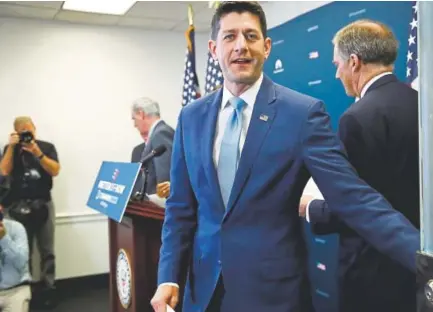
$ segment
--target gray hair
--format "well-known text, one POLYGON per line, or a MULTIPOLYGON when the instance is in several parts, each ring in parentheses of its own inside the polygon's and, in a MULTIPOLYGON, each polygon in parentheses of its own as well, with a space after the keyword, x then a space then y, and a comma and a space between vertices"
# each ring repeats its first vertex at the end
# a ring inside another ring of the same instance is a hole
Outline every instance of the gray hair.
POLYGON ((351 54, 357 55, 363 64, 379 64, 387 66, 392 65, 395 61, 397 57, 398 45, 399 45, 397 40, 391 29, 384 24, 379 22, 363 19, 354 22, 344 27, 337 32, 332 41, 336 47, 339 54, 344 60, 348 60, 351 54))
POLYGON ((26 116, 18 116, 20 117, 16 117, 14 121, 14 128, 16 131, 18 127, 24 124, 26 124, 28 123, 33 125, 34 127, 34 124, 31 118, 32 117, 26 116))
POLYGON ((135 113, 142 112, 149 116, 155 116, 160 117, 160 109, 159 104, 155 101, 147 97, 141 97, 143 98, 136 99, 133 103, 132 108, 132 112, 135 113))

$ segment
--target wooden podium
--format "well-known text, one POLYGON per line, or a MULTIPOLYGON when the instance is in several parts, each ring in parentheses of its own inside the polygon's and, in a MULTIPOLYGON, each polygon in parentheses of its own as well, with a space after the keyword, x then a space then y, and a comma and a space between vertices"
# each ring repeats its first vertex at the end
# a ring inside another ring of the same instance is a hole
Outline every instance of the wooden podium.
POLYGON ((150 301, 156 289, 159 254, 161 243, 161 231, 165 213, 164 209, 149 201, 141 203, 129 203, 121 223, 109 219, 109 240, 110 274, 110 312, 147 312, 153 311, 150 301))

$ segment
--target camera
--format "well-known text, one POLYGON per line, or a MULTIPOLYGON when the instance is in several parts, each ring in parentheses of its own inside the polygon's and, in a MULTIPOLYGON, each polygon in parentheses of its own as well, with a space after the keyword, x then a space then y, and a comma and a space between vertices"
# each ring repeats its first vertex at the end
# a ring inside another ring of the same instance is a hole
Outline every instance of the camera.
POLYGON ((19 134, 19 142, 20 144, 25 143, 30 143, 34 138, 33 133, 29 131, 24 131, 19 134))

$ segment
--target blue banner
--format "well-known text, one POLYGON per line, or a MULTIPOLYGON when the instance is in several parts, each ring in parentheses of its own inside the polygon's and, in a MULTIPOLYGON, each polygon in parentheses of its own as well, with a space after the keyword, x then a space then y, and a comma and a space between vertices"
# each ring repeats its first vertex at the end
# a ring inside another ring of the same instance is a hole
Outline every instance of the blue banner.
POLYGON ((133 163, 111 162, 104 161, 101 165, 99 172, 87 203, 87 206, 99 212, 120 223, 131 195, 135 182, 140 171, 141 163, 133 163))

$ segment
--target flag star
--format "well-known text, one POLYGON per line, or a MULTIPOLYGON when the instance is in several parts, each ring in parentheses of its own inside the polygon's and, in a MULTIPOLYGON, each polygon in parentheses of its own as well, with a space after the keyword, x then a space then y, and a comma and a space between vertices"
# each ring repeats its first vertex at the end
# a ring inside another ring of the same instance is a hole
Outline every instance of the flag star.
POLYGON ((408 78, 411 74, 411 68, 407 67, 406 75, 408 78))
POLYGON ((416 37, 411 35, 410 36, 408 40, 409 44, 409 46, 416 43, 415 42, 416 37))
POLYGON ((413 8, 416 14, 418 11, 418 1, 412 8, 413 8))
POLYGON ((413 52, 408 51, 407 56, 407 62, 411 61, 413 58, 412 59, 413 52))
POLYGON ((411 23, 410 22, 411 28, 412 29, 413 29, 417 27, 418 27, 418 21, 414 19, 413 19, 411 23))

